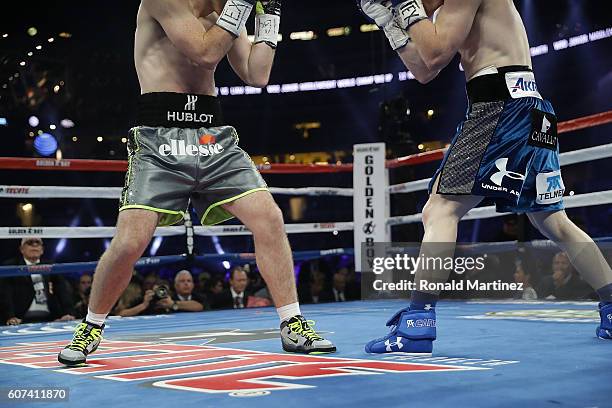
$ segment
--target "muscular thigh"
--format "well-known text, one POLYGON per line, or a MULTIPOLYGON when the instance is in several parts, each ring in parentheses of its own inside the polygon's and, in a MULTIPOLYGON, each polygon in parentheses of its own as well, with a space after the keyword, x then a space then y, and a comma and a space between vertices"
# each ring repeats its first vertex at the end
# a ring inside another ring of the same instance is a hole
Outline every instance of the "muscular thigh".
POLYGON ((223 207, 246 224, 250 221, 260 218, 279 211, 278 207, 271 194, 267 191, 258 191, 245 196, 230 203, 224 204, 223 207))
POLYGON ((152 211, 140 209, 127 209, 120 212, 117 221, 115 238, 128 241, 144 242, 148 243, 154 232, 159 222, 160 214, 152 211))
POLYGON ((436 214, 443 213, 450 215, 454 215, 461 219, 467 212, 478 205, 484 198, 480 196, 468 195, 454 195, 440 194, 436 192, 440 177, 439 172, 431 190, 432 191, 423 211, 436 214))

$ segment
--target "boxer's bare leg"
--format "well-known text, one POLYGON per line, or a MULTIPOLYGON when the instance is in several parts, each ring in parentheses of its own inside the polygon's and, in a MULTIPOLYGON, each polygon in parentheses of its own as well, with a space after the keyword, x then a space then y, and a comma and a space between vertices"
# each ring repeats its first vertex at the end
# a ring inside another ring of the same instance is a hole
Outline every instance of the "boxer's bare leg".
MULTIPOLYGON (((423 209, 423 219, 424 233, 420 253, 420 257, 438 257, 442 258, 453 257, 456 244, 458 224, 462 217, 470 210, 479 204, 483 198, 476 196, 457 196, 443 195, 436 193, 439 180, 438 176, 432 189, 432 193, 423 209)), ((439 291, 420 290, 420 282, 444 283, 448 278, 450 271, 445 269, 438 270, 434 269, 427 269, 420 267, 416 272, 414 281, 419 292, 425 292, 435 296, 439 296, 439 291)))
MULTIPOLYGON (((119 212, 116 229, 116 233, 108 249, 102 256, 97 265, 94 276, 89 304, 89 311, 95 314, 108 314, 129 283, 132 276, 135 262, 140 258, 150 241, 158 224, 159 214, 151 211, 138 209, 127 209, 119 212)), ((100 322, 92 322, 100 325, 100 322)))
POLYGON ((151 211, 139 209, 127 209, 120 212, 117 220, 116 233, 109 248, 102 256, 95 271, 93 281, 88 313, 84 322, 79 324, 72 340, 58 355, 58 361, 69 366, 79 365, 85 362, 88 354, 96 350, 101 341, 105 318, 130 281, 135 263, 140 257, 150 241, 158 224, 159 214, 151 211))
MULTIPOLYGON (((545 236, 557 244, 568 256, 573 265, 585 281, 591 285, 594 289, 599 291, 600 289, 612 284, 612 270, 601 252, 590 236, 578 227, 569 219, 564 210, 550 212, 541 212, 529 213, 528 217, 533 225, 545 236)), ((612 301, 612 299, 601 299, 607 301, 612 301)))
POLYGON ((234 215, 252 232, 255 245, 256 261, 260 272, 265 281, 277 308, 298 302, 295 283, 292 254, 291 249, 285 231, 282 213, 268 191, 258 191, 241 198, 231 203, 223 205, 225 209, 234 215))
POLYGON ((225 204, 224 208, 240 219, 252 233, 254 238, 257 264, 277 308, 277 312, 281 321, 280 334, 282 346, 285 351, 300 353, 328 353, 335 352, 336 348, 330 341, 323 338, 314 331, 311 325, 301 314, 297 297, 291 249, 286 235, 282 213, 268 191, 258 191, 243 197, 229 204, 225 204))

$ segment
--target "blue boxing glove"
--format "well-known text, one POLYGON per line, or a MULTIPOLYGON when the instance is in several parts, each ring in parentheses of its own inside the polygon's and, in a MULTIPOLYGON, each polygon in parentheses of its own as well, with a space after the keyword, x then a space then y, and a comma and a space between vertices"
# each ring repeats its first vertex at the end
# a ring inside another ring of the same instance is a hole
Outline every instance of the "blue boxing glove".
POLYGON ((405 46, 410 40, 410 38, 405 30, 399 26, 397 19, 394 19, 394 12, 391 1, 383 0, 358 0, 357 4, 361 11, 368 17, 375 22, 376 25, 383 30, 393 50, 397 50, 405 46))

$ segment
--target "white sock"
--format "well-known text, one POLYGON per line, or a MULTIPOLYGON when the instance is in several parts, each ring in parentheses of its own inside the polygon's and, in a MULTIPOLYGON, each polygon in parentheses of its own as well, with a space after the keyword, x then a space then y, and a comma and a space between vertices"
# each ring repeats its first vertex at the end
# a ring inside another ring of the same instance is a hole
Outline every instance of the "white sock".
POLYGON ((300 306, 298 302, 296 302, 277 308, 276 310, 279 316, 281 322, 289 319, 297 315, 301 315, 300 306))
POLYGON ((99 314, 93 313, 89 308, 88 311, 87 315, 85 319, 86 322, 92 323, 96 325, 101 326, 103 325, 108 314, 99 314))

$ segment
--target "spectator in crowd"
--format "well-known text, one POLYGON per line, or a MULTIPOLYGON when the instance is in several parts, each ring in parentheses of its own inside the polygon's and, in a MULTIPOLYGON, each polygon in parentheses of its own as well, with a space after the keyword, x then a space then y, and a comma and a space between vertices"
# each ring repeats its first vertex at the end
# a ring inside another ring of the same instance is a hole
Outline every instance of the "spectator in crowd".
POLYGON ((247 307, 248 296, 247 289, 249 281, 246 271, 241 266, 237 266, 232 269, 229 282, 230 286, 227 290, 226 288, 213 299, 213 308, 218 309, 232 308, 239 309, 247 307))
POLYGON ((265 283, 261 275, 258 270, 251 270, 251 266, 248 264, 244 264, 243 268, 249 277, 249 282, 248 286, 251 293, 255 293, 262 289, 266 287, 265 283))
POLYGON ((142 315, 167 314, 174 311, 173 306, 175 302, 170 295, 170 289, 163 283, 155 284, 151 290, 147 290, 143 295, 140 289, 141 296, 136 297, 136 293, 135 284, 131 289, 130 287, 134 284, 130 283, 122 296, 126 296, 125 302, 121 304, 121 298, 116 307, 116 314, 123 317, 142 315))
POLYGON ((502 220, 502 229, 495 238, 495 242, 499 242, 514 241, 518 240, 519 233, 518 218, 518 214, 511 214, 503 217, 502 220))
POLYGON ((254 292, 252 296, 249 296, 247 303, 247 307, 262 307, 273 306, 274 302, 270 293, 266 285, 265 285, 255 292, 254 292))
POLYGON ((145 293, 150 290, 152 290, 155 285, 159 283, 159 277, 157 273, 158 272, 151 272, 147 273, 143 281, 142 282, 142 289, 143 293, 145 293))
POLYGON ((583 299, 588 298, 592 290, 578 275, 571 264, 569 258, 565 252, 559 252, 553 256, 552 265, 552 275, 545 277, 542 281, 538 290, 539 297, 551 300, 557 299, 560 300, 583 299))
POLYGON ((194 284, 192 274, 187 270, 181 270, 176 274, 174 282, 175 294, 172 298, 174 302, 171 306, 171 310, 175 312, 183 311, 190 312, 196 312, 204 310, 204 306, 206 302, 203 297, 194 291, 194 284))
POLYGON ((213 300, 223 292, 224 288, 224 279, 219 276, 213 276, 207 283, 205 293, 209 300, 213 300))
POLYGON ((302 265, 298 278, 298 291, 300 303, 319 303, 321 294, 324 290, 326 281, 324 273, 318 268, 316 263, 312 262, 307 262, 302 265))
POLYGON ((89 273, 84 273, 79 278, 77 290, 74 297, 74 306, 73 308, 76 318, 84 318, 87 313, 89 299, 91 288, 92 280, 92 275, 89 273))
MULTIPOLYGON (((10 325, 32 322, 65 321, 74 319, 71 301, 72 297, 68 285, 61 275, 45 275, 25 272, 22 276, 16 276, 0 279, 0 312, 1 318, 0 323, 10 325)), ((44 246, 41 238, 32 237, 22 239, 19 248, 20 255, 7 261, 4 265, 24 265, 33 266, 41 263, 41 258, 44 252, 44 246)))
POLYGON ((357 300, 361 298, 361 291, 360 282, 358 282, 354 268, 350 267, 342 267, 337 271, 345 276, 346 286, 345 292, 347 300, 357 300))
POLYGON ((125 317, 138 315, 149 307, 150 302, 152 298, 152 290, 150 296, 148 298, 143 298, 142 286, 138 283, 132 280, 128 285, 120 297, 113 310, 113 314, 125 317), (147 299, 146 302, 143 300, 147 299))
POLYGON ((322 295, 326 286, 326 282, 325 275, 322 271, 318 270, 311 271, 311 277, 309 285, 309 290, 310 298, 308 303, 319 303, 325 301, 321 299, 321 295, 322 295))
POLYGON ((514 278, 515 283, 519 283, 522 284, 522 290, 515 294, 515 299, 532 300, 536 300, 538 297, 537 293, 533 287, 532 280, 532 275, 527 268, 525 268, 522 261, 518 260, 516 263, 514 278))
POLYGON ((211 278, 211 276, 209 272, 203 271, 198 275, 197 280, 197 286, 195 290, 201 295, 205 298, 207 297, 206 294, 211 278))
POLYGON ((346 291, 346 275, 342 272, 336 271, 333 276, 332 286, 326 290, 323 291, 320 296, 320 302, 343 302, 347 300, 346 291))

